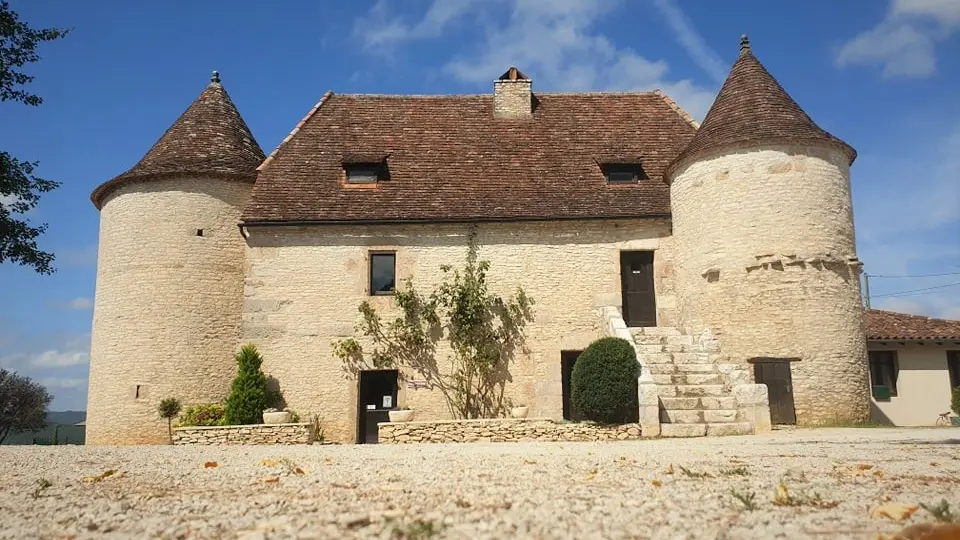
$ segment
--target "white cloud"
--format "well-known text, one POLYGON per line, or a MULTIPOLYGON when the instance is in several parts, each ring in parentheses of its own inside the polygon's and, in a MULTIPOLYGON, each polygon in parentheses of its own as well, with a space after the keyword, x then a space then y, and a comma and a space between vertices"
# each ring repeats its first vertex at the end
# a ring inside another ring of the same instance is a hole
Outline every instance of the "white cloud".
POLYGON ((89 363, 89 352, 73 350, 69 351, 52 350, 49 350, 33 355, 29 358, 29 366, 37 368, 50 368, 83 365, 89 363))
POLYGON ((715 81, 721 82, 725 80, 728 70, 727 66, 716 52, 706 44, 703 38, 674 0, 654 0, 654 4, 661 14, 673 32, 677 40, 696 64, 715 81))
POLYGON ((69 301, 66 305, 69 309, 76 310, 87 310, 93 308, 93 301, 91 298, 83 297, 78 297, 69 301))
POLYGON ((462 82, 487 84, 513 64, 533 77, 535 85, 548 91, 647 90, 660 88, 698 119, 703 117, 714 98, 714 91, 687 80, 675 80, 668 76, 669 65, 664 61, 648 59, 632 49, 618 46, 594 28, 595 23, 611 13, 620 2, 601 0, 556 0, 548 2, 537 0, 457 0, 453 2, 434 0, 421 19, 411 22, 390 14, 386 3, 380 1, 368 15, 356 23, 355 30, 368 48, 385 49, 411 40, 436 38, 451 32, 465 18, 484 29, 478 46, 457 52, 443 70, 462 82))
POLYGON ((88 385, 88 378, 44 378, 37 381, 48 389, 58 388, 63 389, 86 389, 88 385))
POLYGON ((847 42, 838 50, 836 62, 839 67, 854 65, 882 65, 882 75, 886 77, 925 78, 936 72, 936 43, 946 39, 960 27, 960 0, 893 0, 885 19, 874 27, 859 34, 847 42))

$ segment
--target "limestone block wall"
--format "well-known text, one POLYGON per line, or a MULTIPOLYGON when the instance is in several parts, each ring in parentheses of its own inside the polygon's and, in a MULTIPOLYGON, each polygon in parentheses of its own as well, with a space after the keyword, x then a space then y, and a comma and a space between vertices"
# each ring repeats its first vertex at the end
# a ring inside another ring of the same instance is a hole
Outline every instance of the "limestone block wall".
POLYGON ((790 364, 798 423, 807 424, 840 419, 866 419, 869 401, 859 280, 860 264, 856 257, 848 162, 844 153, 830 147, 770 147, 726 151, 691 162, 675 172, 671 188, 678 287, 678 312, 682 326, 693 328, 709 327, 722 345, 722 351, 735 363, 758 357, 800 358, 790 364))
POLYGON ((175 445, 247 445, 270 444, 312 444, 316 438, 313 423, 291 423, 232 426, 202 426, 180 427, 174 429, 173 441, 175 445))
POLYGON ((418 421, 402 423, 379 423, 378 439, 380 443, 389 444, 422 443, 487 442, 554 441, 578 441, 582 442, 628 440, 637 440, 641 438, 641 429, 639 424, 630 424, 607 426, 585 423, 564 423, 545 418, 529 419, 488 419, 445 421, 418 421))
POLYGON ((157 417, 156 406, 161 399, 172 396, 187 404, 221 401, 225 397, 237 369, 233 357, 239 341, 242 305, 244 241, 237 228, 240 212, 249 195, 251 184, 208 178, 176 178, 124 185, 106 198, 101 211, 96 294, 93 321, 87 423, 87 444, 165 443, 168 439, 166 422, 157 417))
MULTIPOLYGON (((318 415, 328 441, 356 442, 358 382, 332 354, 331 341, 353 336, 358 304, 366 300, 391 314, 392 298, 368 295, 370 250, 395 251, 398 279, 414 278, 417 285, 427 292, 442 280, 441 264, 463 265, 468 235, 473 226, 464 224, 412 225, 277 227, 251 227, 249 231, 243 313, 243 341, 257 343, 265 357, 264 370, 277 378, 289 406, 305 416, 318 415)), ((675 302, 669 220, 597 220, 593 221, 494 223, 476 225, 481 258, 491 261, 489 281, 493 291, 505 296, 513 293, 519 284, 534 301, 535 321, 527 327, 527 353, 517 353, 506 395, 515 404, 528 405, 531 415, 562 419, 561 350, 582 350, 601 335, 599 307, 621 304, 619 257, 620 250, 654 250, 655 286, 661 324, 674 324, 675 302)), ((398 404, 415 409, 419 420, 448 419, 452 416, 440 391, 417 384, 418 375, 407 372, 399 390, 398 404)), ((446 366, 449 351, 440 349, 436 358, 446 366)))

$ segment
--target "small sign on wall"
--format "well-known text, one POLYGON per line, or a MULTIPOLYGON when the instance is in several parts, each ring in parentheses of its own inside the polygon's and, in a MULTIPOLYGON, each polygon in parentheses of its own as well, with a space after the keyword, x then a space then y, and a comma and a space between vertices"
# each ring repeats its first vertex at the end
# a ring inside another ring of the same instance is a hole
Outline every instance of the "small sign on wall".
POLYGON ((382 399, 382 408, 388 409, 393 407, 392 399, 392 395, 384 395, 382 399))
POLYGON ((427 380, 411 380, 407 382, 407 387, 414 390, 421 389, 425 389, 429 386, 427 380))

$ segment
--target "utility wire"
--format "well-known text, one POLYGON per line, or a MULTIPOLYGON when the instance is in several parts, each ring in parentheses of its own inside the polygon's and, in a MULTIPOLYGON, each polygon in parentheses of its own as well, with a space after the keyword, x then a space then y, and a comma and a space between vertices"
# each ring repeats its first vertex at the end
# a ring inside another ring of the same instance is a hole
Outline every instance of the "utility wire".
POLYGON ((946 273, 921 274, 915 275, 883 275, 869 274, 869 277, 874 278, 917 278, 934 277, 949 276, 960 275, 960 272, 950 272, 946 273))
POLYGON ((956 282, 954 283, 937 286, 918 289, 909 290, 901 291, 895 293, 891 293, 872 296, 875 298, 883 297, 906 296, 910 295, 914 293, 927 294, 920 291, 930 291, 935 289, 939 289, 951 287, 960 285, 960 282, 956 282))

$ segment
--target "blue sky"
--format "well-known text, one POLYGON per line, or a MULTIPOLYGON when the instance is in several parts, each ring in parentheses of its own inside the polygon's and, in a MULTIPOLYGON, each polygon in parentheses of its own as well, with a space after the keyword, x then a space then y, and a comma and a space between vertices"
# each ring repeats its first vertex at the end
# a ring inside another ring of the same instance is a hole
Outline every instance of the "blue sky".
POLYGON ((859 254, 869 274, 888 276, 950 274, 932 277, 871 279, 873 306, 934 316, 960 318, 960 287, 948 285, 960 282, 960 103, 960 3, 955 0, 880 0, 873 2, 715 2, 711 0, 445 0, 354 2, 173 2, 11 0, 12 8, 34 26, 74 27, 67 39, 41 46, 42 61, 29 69, 37 81, 29 88, 46 99, 40 108, 0 103, 0 147, 19 158, 40 161, 40 175, 63 182, 63 187, 45 197, 29 219, 50 224, 40 246, 56 253, 57 274, 43 277, 19 266, 0 265, 0 363, 44 382, 55 396, 53 409, 85 408, 90 329, 95 285, 98 215, 87 196, 98 185, 133 165, 203 89, 215 68, 261 146, 269 153, 328 89, 343 93, 487 93, 495 77, 514 64, 534 79, 534 91, 625 90, 661 88, 701 120, 737 54, 739 35, 748 32, 757 56, 819 125, 851 143, 860 153, 851 173, 859 254), (919 294, 885 296, 920 289, 919 294))

